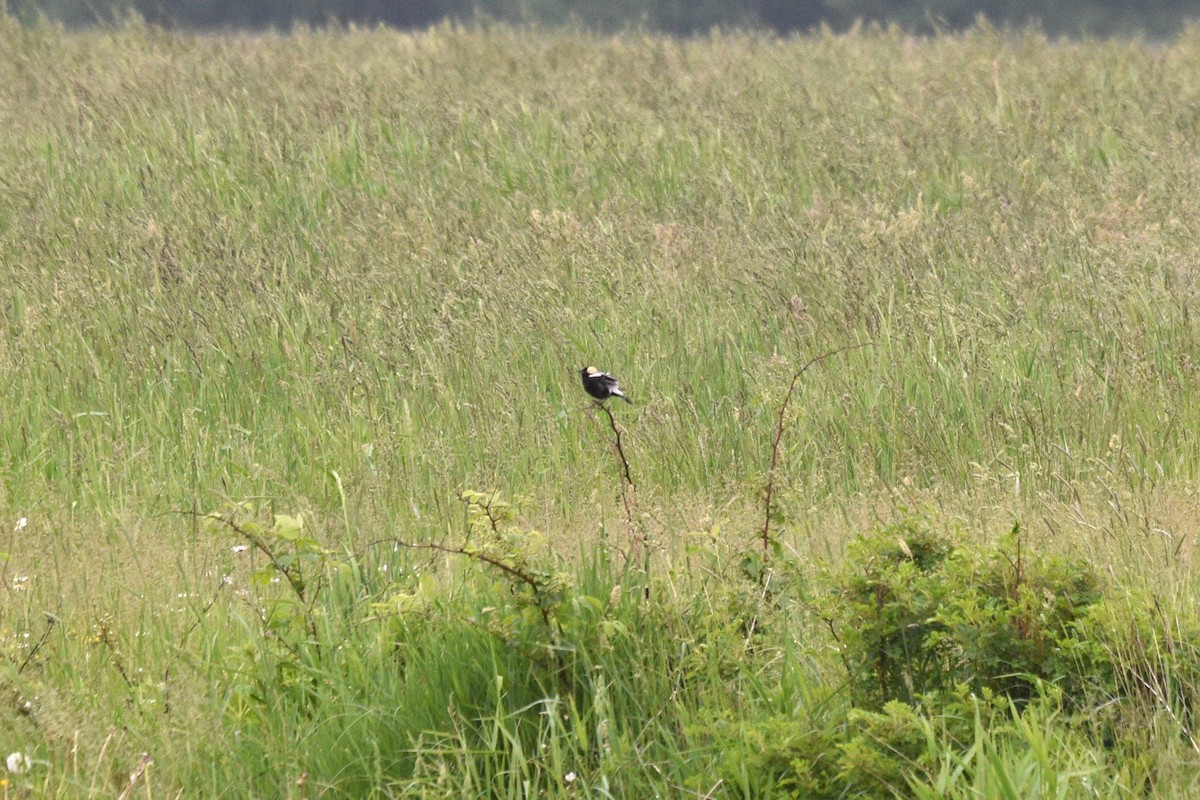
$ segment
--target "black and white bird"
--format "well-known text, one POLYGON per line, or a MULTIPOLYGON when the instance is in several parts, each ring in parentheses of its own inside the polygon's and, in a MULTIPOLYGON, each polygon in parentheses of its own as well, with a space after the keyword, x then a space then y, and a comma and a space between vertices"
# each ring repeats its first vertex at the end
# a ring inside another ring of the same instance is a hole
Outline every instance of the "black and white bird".
POLYGON ((620 388, 617 379, 609 374, 598 370, 594 367, 590 366, 583 368, 580 372, 584 389, 591 396, 602 402, 613 396, 619 397, 632 405, 632 401, 627 398, 620 388))

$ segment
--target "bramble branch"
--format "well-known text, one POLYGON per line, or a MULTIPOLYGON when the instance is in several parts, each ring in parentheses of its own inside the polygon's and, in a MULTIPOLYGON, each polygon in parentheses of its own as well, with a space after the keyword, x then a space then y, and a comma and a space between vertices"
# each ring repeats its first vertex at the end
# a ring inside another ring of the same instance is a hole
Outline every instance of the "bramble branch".
POLYGON ((777 425, 772 447, 764 498, 764 519, 761 535, 761 539, 765 558, 769 558, 771 517, 774 482, 780 447, 786 424, 786 412, 800 378, 808 369, 836 355, 852 350, 873 346, 876 342, 866 342, 846 346, 827 352, 812 358, 794 373, 784 398, 779 408, 777 425))

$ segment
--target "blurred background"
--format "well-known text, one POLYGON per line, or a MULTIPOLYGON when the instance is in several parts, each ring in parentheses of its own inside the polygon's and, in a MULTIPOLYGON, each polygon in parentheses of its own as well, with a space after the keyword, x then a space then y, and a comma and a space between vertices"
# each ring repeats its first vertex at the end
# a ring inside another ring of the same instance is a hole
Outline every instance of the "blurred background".
POLYGON ((1053 36, 1140 36, 1157 39, 1169 37, 1200 17, 1200 0, 1048 0, 1039 3, 1032 0, 894 0, 888 3, 869 0, 8 0, 8 11, 29 23, 44 19, 74 27, 109 23, 134 13, 150 23, 176 29, 223 30, 286 30, 296 25, 348 24, 419 29, 446 20, 469 20, 480 16, 510 23, 554 26, 566 24, 606 32, 633 28, 676 35, 702 34, 713 28, 760 28, 785 34, 810 30, 825 25, 840 31, 860 21, 893 24, 915 33, 962 29, 981 19, 999 27, 1038 28, 1053 36))

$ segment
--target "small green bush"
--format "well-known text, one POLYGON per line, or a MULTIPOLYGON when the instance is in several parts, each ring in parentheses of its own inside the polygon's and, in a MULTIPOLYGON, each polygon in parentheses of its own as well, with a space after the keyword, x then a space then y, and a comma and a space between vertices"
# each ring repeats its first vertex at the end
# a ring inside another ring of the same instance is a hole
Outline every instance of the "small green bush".
POLYGON ((773 716, 736 725, 717 726, 722 738, 721 772, 724 783, 734 788, 736 796, 748 798, 785 798, 825 800, 844 796, 843 781, 839 779, 840 755, 839 747, 844 739, 844 726, 838 727, 800 716, 773 716))
POLYGON ((1020 701, 1029 700, 1037 681, 1079 683, 1078 660, 1064 659, 1064 643, 1076 635, 1076 624, 1101 597, 1098 577, 1090 566, 1082 562, 1028 553, 1018 527, 991 548, 969 549, 917 520, 908 520, 860 537, 850 548, 845 563, 831 576, 828 620, 838 636, 855 706, 876 711, 893 699, 914 705, 933 693, 950 691, 960 686, 1020 701))
POLYGON ((840 745, 839 780, 855 788, 860 796, 890 798, 901 792, 907 783, 907 776, 915 771, 926 771, 933 766, 929 761, 930 746, 927 736, 929 728, 918 709, 898 701, 889 701, 879 713, 852 708, 849 715, 850 730, 849 739, 840 745))

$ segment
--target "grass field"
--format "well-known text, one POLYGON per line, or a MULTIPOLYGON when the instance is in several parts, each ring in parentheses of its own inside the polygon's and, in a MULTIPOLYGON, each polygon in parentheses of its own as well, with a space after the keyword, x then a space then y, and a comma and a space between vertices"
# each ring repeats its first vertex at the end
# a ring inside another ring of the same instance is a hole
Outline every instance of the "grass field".
POLYGON ((147 753, 129 797, 956 797, 967 798, 1200 797, 1194 707, 1200 696, 1200 588, 1192 571, 1200 514, 1200 30, 1167 43, 1067 42, 987 30, 920 40, 880 31, 789 39, 725 33, 690 41, 486 28, 187 37, 140 26, 74 34, 0 21, 0 755, 10 754, 3 797, 118 797, 147 753), (577 370, 588 363, 616 373, 636 405, 613 408, 635 489, 624 479, 608 418, 582 394, 577 370), (762 548, 766 484, 771 483, 771 540, 762 548))

